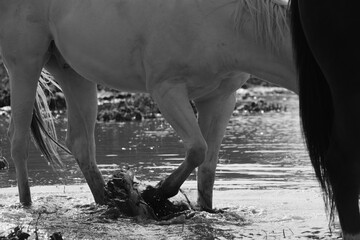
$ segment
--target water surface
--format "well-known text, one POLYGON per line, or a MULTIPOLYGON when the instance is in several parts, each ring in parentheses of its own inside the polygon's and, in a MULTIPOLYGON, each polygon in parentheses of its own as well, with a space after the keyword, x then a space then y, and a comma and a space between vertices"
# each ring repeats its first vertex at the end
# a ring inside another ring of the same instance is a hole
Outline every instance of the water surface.
MULTIPOLYGON (((313 185, 313 175, 301 136, 298 114, 297 97, 293 95, 271 96, 271 101, 278 101, 287 106, 287 112, 269 112, 271 113, 232 116, 221 147, 220 158, 217 170, 217 186, 223 188, 298 188, 309 187, 313 185)), ((139 179, 143 178, 150 181, 157 181, 162 179, 176 168, 184 160, 184 151, 181 141, 169 124, 163 118, 152 120, 147 120, 140 122, 114 123, 98 123, 96 130, 97 154, 97 161, 104 176, 109 176, 117 169, 122 166, 128 166, 134 169, 139 179)), ((62 153, 62 157, 66 165, 66 170, 62 172, 54 172, 34 146, 30 146, 28 166, 31 185, 67 184, 84 183, 84 180, 75 161, 72 156, 62 153)), ((10 170, 0 172, 0 187, 6 187, 15 186, 15 170, 11 160, 10 170)), ((2 120, 0 145, 4 156, 10 160, 9 143, 6 136, 7 123, 2 120)), ((63 140, 66 132, 66 119, 58 118, 59 137, 63 140)), ((196 175, 192 174, 188 180, 195 180, 196 175)))
MULTIPOLYGON (((87 207, 80 207, 93 200, 87 188, 83 187, 85 182, 74 158, 62 152, 66 168, 63 172, 55 172, 41 156, 34 146, 30 147, 28 164, 31 186, 57 185, 61 187, 79 185, 81 190, 71 191, 69 187, 65 195, 47 195, 41 190, 37 191, 35 207, 28 211, 18 210, 17 205, 6 205, 15 200, 13 195, 0 195, 0 211, 12 220, 7 224, 0 218, 0 232, 20 222, 28 225, 30 229, 34 229, 34 217, 42 215, 42 220, 38 226, 44 236, 48 236, 52 231, 62 231, 70 239, 97 239, 99 234, 106 239, 119 239, 120 234, 125 239, 279 239, 275 236, 290 235, 298 239, 308 236, 320 236, 325 239, 330 236, 326 229, 327 224, 323 211, 321 197, 303 142, 299 125, 298 108, 298 97, 290 93, 266 96, 268 100, 286 105, 287 111, 253 114, 241 114, 231 118, 222 145, 216 175, 214 206, 219 207, 229 207, 231 211, 223 215, 201 215, 181 226, 173 225, 166 227, 151 223, 141 223, 128 219, 104 224, 93 218, 87 207), (63 218, 72 220, 64 225, 63 218), (321 227, 316 228, 310 218, 321 227), (272 230, 270 226, 282 226, 272 230), (140 229, 135 235, 134 228, 140 229), (296 210, 300 204, 302 209, 296 210)), ((123 166, 131 167, 139 180, 156 183, 172 172, 184 160, 184 150, 180 139, 163 118, 125 123, 99 123, 96 128, 97 160, 100 169, 106 180, 115 171, 123 166)), ((11 160, 10 170, 0 171, 0 188, 16 187, 15 170, 11 160)), ((0 123, 0 140, 2 155, 9 159, 9 143, 6 137, 7 122, 3 120, 0 123)), ((195 170, 183 186, 192 201, 196 201, 196 175, 195 170)), ((66 131, 66 119, 60 117, 57 124, 60 137, 63 141, 66 131)))

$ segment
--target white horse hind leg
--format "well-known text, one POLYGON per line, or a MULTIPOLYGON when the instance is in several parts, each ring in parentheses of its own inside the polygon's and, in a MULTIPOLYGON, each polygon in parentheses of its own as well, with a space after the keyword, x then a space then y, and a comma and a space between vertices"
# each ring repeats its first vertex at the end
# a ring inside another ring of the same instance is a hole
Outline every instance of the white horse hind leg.
POLYGON ((100 204, 104 204, 104 181, 96 163, 95 154, 95 143, 94 132, 97 113, 97 91, 96 84, 84 79, 69 67, 64 68, 63 64, 58 63, 55 57, 52 57, 45 67, 55 78, 59 83, 65 95, 68 113, 68 129, 66 143, 76 160, 92 192, 96 203, 100 204))

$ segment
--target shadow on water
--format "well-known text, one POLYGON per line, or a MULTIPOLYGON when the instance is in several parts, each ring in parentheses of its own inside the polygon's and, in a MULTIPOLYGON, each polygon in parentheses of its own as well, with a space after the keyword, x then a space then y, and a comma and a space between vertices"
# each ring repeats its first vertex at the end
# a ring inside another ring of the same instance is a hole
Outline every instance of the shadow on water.
MULTIPOLYGON (((119 220, 105 220, 99 217, 104 209, 90 204, 93 200, 75 160, 70 156, 62 154, 66 169, 60 172, 54 172, 35 148, 31 145, 28 167, 31 186, 39 186, 40 190, 32 187, 35 205, 29 209, 24 209, 13 203, 17 202, 16 189, 11 189, 9 193, 0 194, 0 234, 18 224, 25 224, 30 232, 37 228, 40 235, 47 239, 52 232, 60 231, 69 239, 254 239, 278 239, 277 236, 296 236, 295 229, 285 231, 282 224, 290 222, 302 223, 310 220, 299 217, 305 212, 293 213, 297 196, 304 197, 320 209, 323 202, 310 199, 314 195, 321 199, 311 166, 304 147, 299 126, 298 107, 297 97, 291 94, 271 95, 271 101, 277 101, 287 105, 287 111, 279 113, 273 112, 253 115, 243 114, 231 118, 221 149, 215 184, 214 200, 216 207, 226 207, 230 208, 222 215, 214 215, 200 212, 184 224, 164 226, 154 222, 147 222, 124 218, 119 220), (285 199, 280 202, 276 197, 290 192, 293 193, 291 200, 285 199), (262 223, 280 227, 275 230, 270 227, 263 227, 262 223), (270 214, 264 208, 275 213, 270 214)), ((96 130, 97 152, 97 160, 100 169, 106 180, 121 166, 130 166, 134 171, 138 179, 152 183, 158 182, 174 170, 183 161, 184 153, 181 141, 170 126, 162 119, 138 122, 98 124, 96 130)), ((0 188, 16 187, 15 169, 11 160, 10 169, 0 172, 0 188)), ((6 135, 7 124, 3 119, 0 123, 0 142, 3 156, 10 161, 9 144, 6 135)), ((192 201, 196 201, 196 174, 194 171, 183 186, 192 201)), ((303 229, 298 230, 297 236, 326 236, 330 236, 325 227, 318 231, 305 224, 303 229)), ((59 117, 57 123, 61 140, 64 140, 66 129, 66 119, 59 117)), ((323 213, 320 220, 315 219, 316 222, 326 226, 323 213)), ((308 207, 309 217, 314 208, 308 207)))

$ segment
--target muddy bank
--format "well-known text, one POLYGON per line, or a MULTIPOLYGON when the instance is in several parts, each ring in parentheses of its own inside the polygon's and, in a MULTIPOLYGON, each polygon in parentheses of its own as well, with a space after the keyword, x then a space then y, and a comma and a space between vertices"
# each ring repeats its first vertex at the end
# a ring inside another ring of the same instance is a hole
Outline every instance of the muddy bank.
MULTIPOLYGON (((156 104, 150 96, 149 94, 141 93, 134 94, 134 93, 121 92, 102 89, 98 91, 98 111, 97 120, 100 122, 120 122, 141 121, 145 119, 151 119, 161 117, 161 113, 156 104)), ((257 86, 245 89, 241 89, 237 91, 237 100, 233 115, 263 114, 269 112, 286 112, 287 110, 286 97, 280 98, 289 94, 290 92, 285 89, 277 87, 261 87, 257 86), (273 97, 274 95, 279 96, 279 100, 275 102, 268 99, 269 96, 273 97)), ((66 104, 64 96, 61 92, 54 92, 49 95, 49 105, 51 110, 53 110, 55 115, 66 111, 66 104)), ((0 115, 8 117, 10 116, 10 107, 5 105, 9 103, 9 102, 5 96, 2 105, 0 105, 0 115)), ((197 113, 196 109, 193 103, 191 101, 195 115, 197 113)))
POLYGON ((117 122, 136 121, 140 121, 144 119, 148 119, 155 118, 161 116, 160 110, 158 108, 156 104, 150 96, 149 94, 138 93, 138 94, 123 92, 112 91, 101 89, 98 93, 98 113, 97 120, 103 122, 111 122, 109 121, 117 122))
MULTIPOLYGON (((101 90, 98 94, 99 104, 98 121, 107 122, 112 121, 116 122, 133 121, 140 121, 143 119, 161 117, 161 113, 156 104, 152 99, 149 94, 136 94, 120 92, 101 90)), ((237 102, 234 111, 234 115, 245 114, 260 114, 268 112, 282 112, 287 111, 286 100, 274 102, 268 100, 267 97, 277 95, 279 96, 291 93, 285 89, 277 87, 252 86, 245 89, 243 88, 237 91, 237 102)), ((191 102, 195 115, 197 111, 193 102, 191 102)))
MULTIPOLYGON (((328 228, 321 195, 318 190, 241 190, 225 190, 215 189, 214 196, 215 208, 225 208, 225 213, 213 214, 202 212, 197 212, 194 217, 180 224, 163 225, 154 220, 141 220, 123 216, 116 220, 107 219, 102 217, 107 208, 94 205, 89 188, 85 185, 73 185, 71 186, 40 186, 32 187, 34 206, 27 209, 21 208, 18 204, 17 188, 2 188, 0 195, 0 236, 7 235, 15 226, 22 226, 23 230, 31 234, 30 239, 36 239, 33 233, 36 228, 40 239, 47 239, 55 232, 61 232, 64 239, 196 239, 338 239, 338 225, 331 234, 328 228)), ((186 182, 182 189, 186 192, 192 202, 196 202, 195 182, 186 182)), ((183 196, 179 194, 174 199, 183 200, 183 196)))

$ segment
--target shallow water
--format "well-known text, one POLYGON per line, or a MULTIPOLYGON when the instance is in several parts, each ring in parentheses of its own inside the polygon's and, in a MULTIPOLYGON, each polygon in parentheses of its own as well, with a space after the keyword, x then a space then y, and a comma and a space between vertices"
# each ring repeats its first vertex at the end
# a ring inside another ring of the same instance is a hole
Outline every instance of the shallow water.
MULTIPOLYGON (((236 188, 254 189, 275 188, 298 188, 317 187, 313 180, 313 175, 300 133, 297 104, 297 97, 293 95, 270 96, 271 101, 279 101, 287 106, 287 112, 234 116, 231 120, 221 147, 220 160, 217 170, 217 187, 222 188, 236 188)), ((171 127, 162 119, 140 121, 139 122, 98 124, 96 129, 97 149, 97 161, 100 168, 105 177, 109 176, 121 166, 128 166, 134 169, 138 178, 151 181, 158 181, 162 179, 177 167, 184 160, 184 151, 181 141, 171 127)), ((29 154, 29 177, 32 185, 71 184, 83 183, 85 182, 74 159, 65 153, 61 153, 66 166, 66 170, 61 173, 55 173, 32 145, 29 154)), ((10 170, 0 172, 0 187, 6 187, 15 186, 15 170, 11 161, 10 170)), ((1 144, 2 154, 9 160, 9 144, 5 132, 7 123, 1 123, 1 144)), ((60 139, 64 139, 66 128, 66 119, 58 121, 60 139)), ((188 180, 195 180, 195 174, 191 174, 188 180)))
MULTIPOLYGON (((55 231, 61 231, 70 239, 105 239, 134 239, 278 239, 277 237, 289 236, 306 239, 306 235, 331 239, 326 227, 327 221, 323 212, 321 197, 302 139, 299 125, 297 96, 288 94, 266 96, 269 100, 282 103, 287 106, 287 111, 279 113, 274 112, 261 114, 233 116, 228 127, 221 149, 216 176, 214 203, 216 207, 227 207, 231 208, 223 215, 215 215, 198 213, 195 218, 181 225, 162 226, 154 223, 135 222, 130 219, 102 223, 85 205, 93 201, 88 191, 61 192, 62 186, 53 194, 47 194, 40 190, 35 195, 35 206, 28 210, 20 209, 15 205, 9 205, 9 201, 17 201, 13 188, 9 193, 0 194, 0 211, 3 215, 0 222, 0 233, 21 222, 33 229, 36 216, 43 216, 38 226, 42 235, 46 236, 55 231), (265 221, 270 227, 272 221, 281 225, 273 225, 274 230, 260 224, 265 221), (5 215, 12 219, 8 224, 4 225, 5 215), (290 193, 290 201, 280 199, 290 193), (308 225, 313 220, 319 227, 308 225), (303 227, 297 228, 298 223, 304 223, 303 227), (307 209, 296 210, 297 206, 307 209), (283 226, 284 223, 290 223, 289 227, 283 226), (312 209, 317 209, 312 217, 312 209), (310 206, 303 201, 309 201, 310 206), (302 217, 303 213, 309 218, 302 217), (70 222, 64 223, 64 219, 70 222)), ((102 173, 107 178, 117 169, 122 166, 129 166, 134 170, 138 179, 155 183, 163 179, 181 163, 184 157, 184 151, 180 140, 170 126, 162 119, 139 122, 98 124, 96 132, 97 146, 97 162, 102 173)), ((32 186, 57 185, 78 185, 85 189, 83 177, 74 159, 66 154, 62 154, 67 170, 55 173, 35 148, 31 145, 29 164, 29 178, 32 186)), ((0 188, 16 187, 14 166, 11 161, 10 169, 0 172, 0 188)), ((183 186, 192 201, 196 201, 196 175, 194 171, 183 186)), ((6 123, 0 122, 0 142, 3 156, 9 159, 9 144, 5 136, 6 123)), ((59 118, 58 124, 60 138, 64 139, 66 120, 59 118)))

